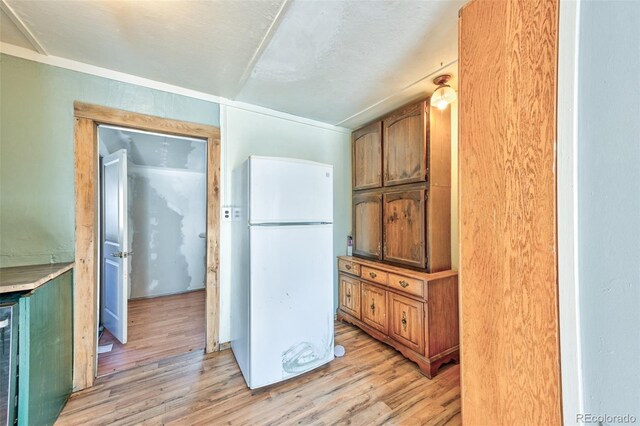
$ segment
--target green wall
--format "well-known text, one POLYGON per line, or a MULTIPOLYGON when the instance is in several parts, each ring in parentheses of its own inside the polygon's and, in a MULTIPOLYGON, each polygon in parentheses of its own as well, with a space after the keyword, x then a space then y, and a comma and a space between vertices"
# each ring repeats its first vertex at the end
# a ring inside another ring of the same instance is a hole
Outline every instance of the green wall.
POLYGON ((74 258, 74 163, 73 140, 73 101, 79 101, 170 118, 219 126, 219 104, 212 103, 63 69, 0 54, 0 266, 68 261, 74 258))

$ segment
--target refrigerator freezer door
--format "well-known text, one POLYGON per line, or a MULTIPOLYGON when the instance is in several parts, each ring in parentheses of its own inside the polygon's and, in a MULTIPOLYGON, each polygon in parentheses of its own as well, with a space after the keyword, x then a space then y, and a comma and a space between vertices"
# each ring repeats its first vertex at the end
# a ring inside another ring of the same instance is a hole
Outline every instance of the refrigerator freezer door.
POLYGON ((334 317, 333 310, 332 225, 309 225, 305 226, 250 227, 251 267, 250 302, 251 306, 250 371, 249 387, 256 388, 278 382, 313 369, 333 360, 334 317))
POLYGON ((252 156, 249 161, 250 167, 250 215, 249 220, 251 224, 270 223, 290 223, 333 222, 333 166, 301 160, 252 156))

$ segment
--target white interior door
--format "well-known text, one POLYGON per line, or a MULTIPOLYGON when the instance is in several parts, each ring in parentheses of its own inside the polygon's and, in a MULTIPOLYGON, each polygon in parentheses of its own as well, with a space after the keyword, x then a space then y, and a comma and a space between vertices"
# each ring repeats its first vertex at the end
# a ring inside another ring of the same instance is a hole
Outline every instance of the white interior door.
POLYGON ((128 287, 128 257, 133 253, 129 252, 127 233, 127 155, 126 150, 122 149, 104 157, 102 166, 103 214, 102 280, 102 316, 103 324, 108 331, 123 344, 127 342, 127 309, 128 287))

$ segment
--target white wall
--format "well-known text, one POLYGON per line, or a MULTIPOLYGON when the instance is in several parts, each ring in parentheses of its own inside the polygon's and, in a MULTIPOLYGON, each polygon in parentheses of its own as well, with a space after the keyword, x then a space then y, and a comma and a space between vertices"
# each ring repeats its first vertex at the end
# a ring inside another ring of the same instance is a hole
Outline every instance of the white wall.
POLYGON ((640 422, 640 24, 640 1, 582 1, 580 8, 578 107, 578 228, 580 317, 584 395, 584 412, 599 415, 634 415, 640 422))
POLYGON ((204 172, 134 165, 129 162, 129 229, 130 249, 134 252, 130 264, 130 298, 150 297, 177 293, 204 288, 205 264, 205 239, 199 238, 199 234, 206 231, 206 201, 205 176, 204 172))
MULTIPOLYGON (((297 158, 332 164, 334 168, 334 256, 346 254, 346 238, 351 232, 351 165, 350 132, 330 130, 228 106, 221 106, 222 158, 221 193, 223 206, 232 204, 230 189, 233 170, 251 155, 276 156, 297 158)), ((231 288, 230 253, 230 222, 223 222, 221 228, 221 277, 220 342, 230 341, 230 292, 231 288)), ((337 309, 337 271, 334 267, 334 304, 337 309)))

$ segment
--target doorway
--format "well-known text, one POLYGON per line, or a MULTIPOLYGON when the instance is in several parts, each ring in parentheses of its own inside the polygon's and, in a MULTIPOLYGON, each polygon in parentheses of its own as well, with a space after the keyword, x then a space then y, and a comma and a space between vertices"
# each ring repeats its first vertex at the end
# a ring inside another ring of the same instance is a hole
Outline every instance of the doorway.
POLYGON ((204 349, 205 341, 206 193, 206 140, 106 125, 98 125, 98 139, 100 171, 99 224, 99 278, 98 377, 180 354, 204 349))
POLYGON ((97 373, 97 356, 98 344, 96 331, 99 323, 99 267, 100 262, 99 209, 99 186, 100 164, 98 160, 98 125, 105 125, 197 139, 206 140, 206 220, 205 240, 206 252, 205 285, 205 352, 219 351, 219 296, 220 198, 219 190, 220 174, 220 131, 217 127, 147 115, 89 104, 74 102, 75 207, 75 245, 74 294, 73 302, 74 316, 74 367, 73 372, 74 392, 93 386, 97 373))

